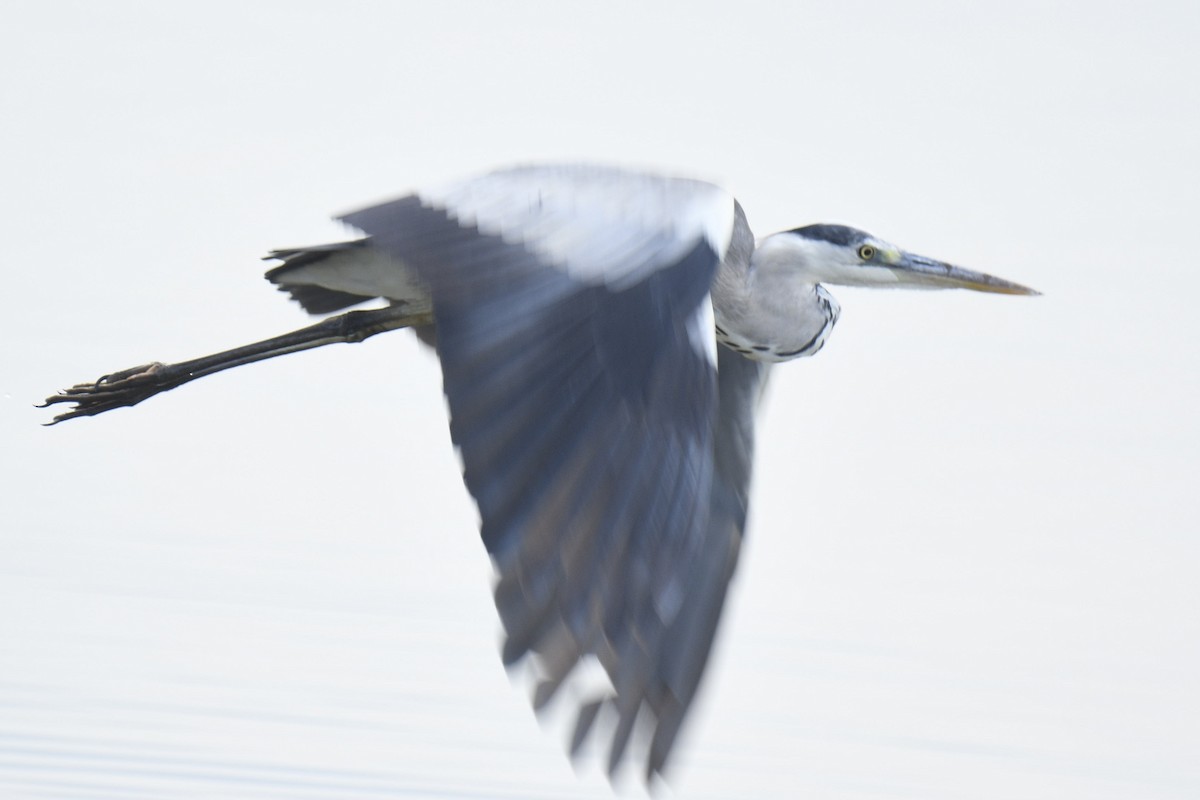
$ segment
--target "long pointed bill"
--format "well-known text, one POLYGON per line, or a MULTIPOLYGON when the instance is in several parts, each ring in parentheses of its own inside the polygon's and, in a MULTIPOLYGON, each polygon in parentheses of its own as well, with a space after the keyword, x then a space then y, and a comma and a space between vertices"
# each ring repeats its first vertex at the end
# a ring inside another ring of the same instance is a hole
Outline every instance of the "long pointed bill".
POLYGON ((1016 283, 984 273, 972 271, 933 259, 905 252, 901 254, 900 261, 890 267, 900 284, 933 288, 961 288, 984 292, 1018 295, 1040 295, 1040 292, 1016 283))

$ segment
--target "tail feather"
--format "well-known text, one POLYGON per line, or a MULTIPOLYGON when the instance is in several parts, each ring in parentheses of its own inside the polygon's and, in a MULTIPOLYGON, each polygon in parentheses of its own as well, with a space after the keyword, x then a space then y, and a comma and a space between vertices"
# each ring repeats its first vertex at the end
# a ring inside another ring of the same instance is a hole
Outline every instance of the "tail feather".
POLYGON ((273 250, 265 259, 283 262, 268 270, 265 277, 289 295, 311 314, 329 314, 375 298, 411 304, 428 303, 428 293, 415 276, 406 266, 372 247, 369 238, 308 247, 273 250))

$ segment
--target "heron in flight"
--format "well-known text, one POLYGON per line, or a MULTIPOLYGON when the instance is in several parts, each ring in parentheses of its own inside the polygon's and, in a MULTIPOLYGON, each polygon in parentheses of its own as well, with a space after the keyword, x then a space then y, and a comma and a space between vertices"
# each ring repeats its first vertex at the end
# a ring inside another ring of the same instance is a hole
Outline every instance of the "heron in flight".
POLYGON ((540 710, 584 660, 598 660, 611 684, 579 706, 570 746, 576 752, 600 716, 610 720, 608 771, 620 764, 635 726, 647 732, 646 778, 662 772, 700 682, 747 524, 756 403, 772 364, 818 353, 839 317, 840 307, 825 285, 954 288, 1015 295, 1038 294, 1025 286, 910 253, 858 229, 839 225, 810 225, 755 239, 738 202, 710 182, 589 165, 521 166, 417 192, 340 217, 363 236, 350 242, 276 251, 268 278, 313 314, 330 314, 378 297, 386 307, 350 311, 296 332, 193 361, 135 367, 58 393, 46 404, 75 403, 54 422, 123 407, 212 372, 292 352, 408 326, 435 348, 443 371, 452 438, 462 458, 465 485, 479 506, 482 538, 496 570, 495 600, 506 635, 502 655, 507 666, 528 658, 538 678, 532 702, 540 710))

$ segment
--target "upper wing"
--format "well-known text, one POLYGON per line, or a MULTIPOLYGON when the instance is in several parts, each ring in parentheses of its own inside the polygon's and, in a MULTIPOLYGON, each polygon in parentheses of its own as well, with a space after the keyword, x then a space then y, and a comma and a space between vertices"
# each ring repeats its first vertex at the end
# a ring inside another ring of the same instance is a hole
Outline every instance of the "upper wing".
POLYGON ((507 634, 503 659, 510 664, 533 651, 543 679, 534 702, 545 703, 580 659, 595 654, 612 680, 613 695, 584 705, 577 727, 576 746, 605 702, 618 712, 609 765, 616 768, 640 711, 654 730, 649 769, 661 768, 699 679, 737 550, 742 516, 728 513, 727 477, 713 459, 718 398, 715 345, 708 287, 734 230, 733 198, 708 184, 597 167, 511 169, 351 213, 342 219, 370 236, 371 246, 410 267, 430 289, 453 437, 462 454, 465 483, 480 507, 483 538, 499 573, 495 599, 507 634))

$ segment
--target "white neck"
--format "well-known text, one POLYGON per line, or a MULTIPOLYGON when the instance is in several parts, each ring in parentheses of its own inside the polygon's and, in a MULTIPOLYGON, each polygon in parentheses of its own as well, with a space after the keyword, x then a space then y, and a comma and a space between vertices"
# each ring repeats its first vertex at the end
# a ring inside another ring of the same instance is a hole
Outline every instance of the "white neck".
POLYGON ((746 264, 723 263, 714 281, 712 293, 718 341, 751 358, 766 361, 781 361, 813 354, 820 350, 838 318, 841 309, 836 301, 819 283, 811 268, 815 261, 787 240, 796 237, 770 236, 760 241, 746 264))

